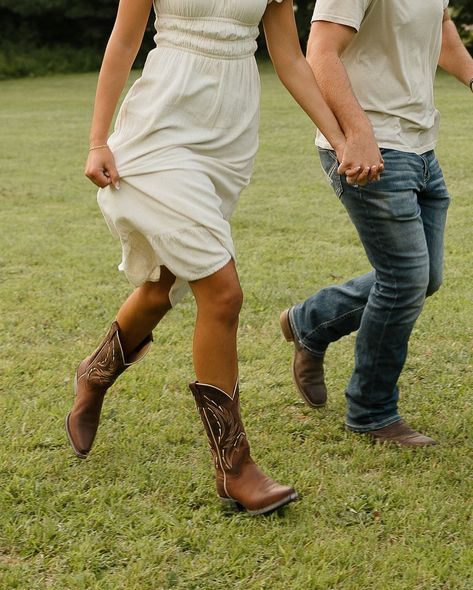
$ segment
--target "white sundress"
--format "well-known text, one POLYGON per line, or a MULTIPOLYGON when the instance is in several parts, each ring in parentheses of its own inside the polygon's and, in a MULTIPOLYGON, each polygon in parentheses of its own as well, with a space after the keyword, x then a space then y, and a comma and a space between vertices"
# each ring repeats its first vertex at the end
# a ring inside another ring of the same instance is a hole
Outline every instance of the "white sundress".
POLYGON ((249 182, 258 142, 260 83, 254 55, 259 23, 269 1, 265 0, 155 0, 156 25, 156 47, 149 53, 141 76, 134 84, 123 101, 109 145, 114 155, 120 176, 120 191, 110 186, 98 191, 98 202, 110 230, 122 243, 122 260, 120 267, 134 286, 160 279, 160 266, 165 265, 177 278, 169 296, 174 306, 188 290, 188 282, 209 276, 220 269, 235 256, 229 220, 242 190, 249 182))

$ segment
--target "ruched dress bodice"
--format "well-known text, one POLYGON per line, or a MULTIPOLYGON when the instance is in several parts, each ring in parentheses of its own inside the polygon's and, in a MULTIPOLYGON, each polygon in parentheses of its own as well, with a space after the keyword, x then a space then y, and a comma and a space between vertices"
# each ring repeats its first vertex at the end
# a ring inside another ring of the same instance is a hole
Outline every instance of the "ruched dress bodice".
POLYGON ((109 144, 114 154, 121 180, 121 188, 118 192, 111 187, 99 190, 98 201, 110 230, 122 243, 122 262, 120 266, 134 286, 159 279, 161 266, 166 266, 177 278, 170 295, 174 305, 187 289, 187 283, 214 273, 236 256, 228 222, 242 189, 248 184, 256 151, 259 116, 259 77, 254 56, 259 23, 267 5, 268 0, 155 0, 156 47, 150 52, 141 76, 133 85, 122 104, 109 144))
POLYGON ((158 34, 166 29, 166 21, 170 18, 183 23, 182 33, 189 32, 189 23, 195 22, 195 27, 192 34, 193 38, 202 37, 201 43, 205 44, 204 38, 211 41, 215 39, 226 40, 230 42, 249 38, 251 47, 256 49, 255 40, 258 34, 258 26, 267 4, 267 0, 154 0, 154 6, 156 17, 155 26, 158 34))
POLYGON ((244 22, 230 18, 216 17, 212 19, 199 16, 191 16, 184 14, 171 14, 158 12, 155 23, 156 31, 155 40, 157 47, 173 47, 211 57, 223 59, 239 59, 252 56, 257 48, 256 39, 258 32, 258 22, 244 22))

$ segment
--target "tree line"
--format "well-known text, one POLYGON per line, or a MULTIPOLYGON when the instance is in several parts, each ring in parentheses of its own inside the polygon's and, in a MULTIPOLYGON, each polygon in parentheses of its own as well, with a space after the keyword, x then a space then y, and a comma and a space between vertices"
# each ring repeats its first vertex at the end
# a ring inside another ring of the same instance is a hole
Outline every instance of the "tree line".
MULTIPOLYGON (((40 67, 38 72, 34 70, 35 61, 46 61, 50 70, 73 70, 82 71, 99 67, 104 48, 114 22, 118 0, 0 0, 0 77, 8 75, 24 75, 30 73, 44 73, 40 67)), ((469 49, 473 51, 473 0, 451 0, 452 15, 469 49)), ((315 0, 295 0, 295 14, 302 46, 304 47, 309 32, 311 15, 315 4, 315 0)), ((141 66, 146 54, 152 46, 153 28, 153 20, 151 16, 144 42, 137 60, 137 66, 141 66)), ((260 44, 264 51, 264 40, 260 39, 260 44)))

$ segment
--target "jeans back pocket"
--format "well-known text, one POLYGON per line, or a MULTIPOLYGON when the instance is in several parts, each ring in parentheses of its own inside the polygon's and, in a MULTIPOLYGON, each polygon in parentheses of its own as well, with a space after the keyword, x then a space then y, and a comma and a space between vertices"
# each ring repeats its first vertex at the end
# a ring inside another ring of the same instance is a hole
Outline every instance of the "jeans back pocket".
POLYGON ((335 151, 322 148, 319 148, 319 155, 322 167, 323 170, 328 181, 338 198, 342 197, 343 191, 343 187, 340 176, 337 171, 339 164, 336 156, 335 151))

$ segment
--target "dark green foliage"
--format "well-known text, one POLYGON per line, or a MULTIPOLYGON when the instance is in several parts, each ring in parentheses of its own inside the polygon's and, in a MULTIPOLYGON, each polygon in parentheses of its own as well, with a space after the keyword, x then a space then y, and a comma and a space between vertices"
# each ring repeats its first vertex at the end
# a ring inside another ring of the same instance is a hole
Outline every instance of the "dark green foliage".
POLYGON ((99 69, 102 57, 102 53, 86 48, 79 49, 66 45, 57 45, 49 47, 36 47, 33 52, 30 46, 25 43, 21 44, 4 43, 0 50, 0 80, 11 78, 72 72, 87 72, 99 69))
MULTIPOLYGON (((34 2, 27 0, 0 0, 1 39, 0 44, 0 79, 11 77, 70 71, 88 71, 97 69, 100 65, 105 46, 113 26, 119 0, 38 0, 34 2)), ((137 67, 141 66, 152 42, 152 33, 148 31, 136 63, 137 67)), ((151 16, 149 29, 153 28, 151 16)))
POLYGON ((304 50, 309 33, 311 24, 311 19, 315 4, 315 0, 298 0, 295 14, 299 35, 304 50))
POLYGON ((469 25, 473 24, 473 3, 469 0, 452 0, 450 3, 455 12, 459 23, 469 25))
POLYGON ((113 18, 118 2, 115 0, 16 0, 0 0, 0 8, 2 8, 23 16, 28 16, 43 15, 49 13, 56 13, 61 14, 67 19, 81 18, 86 17, 113 18))
POLYGON ((472 0, 452 0, 450 4, 452 8, 452 15, 463 39, 470 52, 473 53, 473 4, 472 0))
POLYGON ((5 27, 8 38, 13 41, 18 37, 44 44, 60 42, 67 42, 74 47, 83 47, 91 42, 99 42, 103 45, 113 23, 117 4, 116 0, 39 0, 33 2, 29 0, 0 0, 0 16, 3 30, 5 27))

